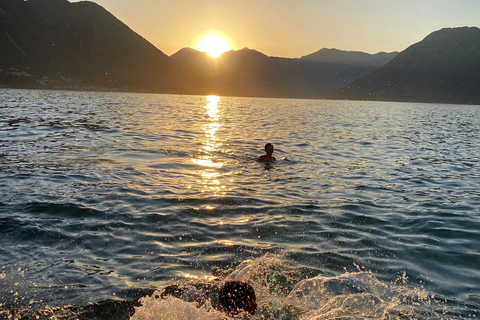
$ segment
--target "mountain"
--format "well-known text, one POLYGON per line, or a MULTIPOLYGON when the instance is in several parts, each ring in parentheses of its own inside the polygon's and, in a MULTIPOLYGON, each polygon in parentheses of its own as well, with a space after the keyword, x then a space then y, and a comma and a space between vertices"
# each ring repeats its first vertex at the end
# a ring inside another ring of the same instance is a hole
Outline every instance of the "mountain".
POLYGON ((174 90, 177 83, 178 66, 175 62, 100 6, 92 2, 84 1, 73 3, 63 0, 1 0, 0 5, 0 42, 2 46, 0 52, 0 83, 11 86, 49 88, 70 88, 74 89, 99 88, 143 91, 166 92, 174 90))
POLYGON ((226 52, 216 59, 190 48, 185 48, 169 57, 100 6, 92 2, 84 1, 71 3, 66 0, 0 0, 0 87, 43 88, 89 90, 109 90, 172 93, 294 98, 319 98, 358 99, 480 104, 480 29, 464 27, 438 30, 400 53, 379 53, 374 55, 358 52, 350 52, 333 49, 323 49, 299 59, 272 57, 248 48, 226 52))
POLYGON ((215 59, 206 53, 205 52, 201 52, 191 48, 184 48, 170 56, 170 57, 182 67, 181 74, 182 84, 181 93, 196 94, 202 95, 205 94, 215 94, 214 86, 216 69, 215 59))
POLYGON ((209 88, 208 92, 220 95, 250 96, 296 98, 323 98, 350 83, 374 71, 376 68, 372 66, 362 66, 348 65, 344 63, 329 63, 305 59, 295 59, 270 57, 258 51, 246 48, 235 51, 229 51, 214 59, 203 53, 190 48, 185 48, 170 56, 190 72, 187 80, 196 79, 189 88, 200 91, 205 89, 206 83, 209 88))
POLYGON ((298 98, 323 98, 378 68, 372 64, 360 64, 341 61, 320 61, 308 58, 296 59, 269 57, 255 50, 245 49, 227 52, 216 59, 190 48, 185 48, 169 57, 100 6, 90 1, 71 2, 64 0, 0 0, 0 86, 30 88, 93 90, 110 90, 196 94, 298 98))
POLYGON ((214 63, 215 59, 205 52, 201 52, 191 48, 184 48, 172 55, 171 54, 171 58, 175 60, 184 65, 187 65, 192 68, 196 68, 203 69, 206 71, 211 71, 214 67, 214 63))
POLYGON ((371 74, 351 84, 330 97, 340 99, 405 101, 471 104, 480 104, 480 29, 475 27, 463 27, 461 28, 446 28, 432 33, 420 42, 409 47, 387 64, 371 74))
POLYGON ((390 52, 392 53, 381 52, 374 54, 370 54, 362 52, 354 51, 346 51, 335 49, 330 49, 324 48, 316 52, 302 57, 300 58, 303 60, 308 60, 328 63, 343 64, 355 66, 367 66, 371 67, 378 68, 384 65, 398 55, 398 52, 390 52))

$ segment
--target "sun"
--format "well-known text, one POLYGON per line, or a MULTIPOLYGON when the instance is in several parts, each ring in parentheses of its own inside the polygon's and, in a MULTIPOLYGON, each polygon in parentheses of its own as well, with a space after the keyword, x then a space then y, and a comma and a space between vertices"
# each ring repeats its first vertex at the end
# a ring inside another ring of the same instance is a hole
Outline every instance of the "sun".
POLYGON ((215 34, 208 34, 210 35, 203 36, 200 40, 197 46, 197 50, 207 53, 214 58, 219 56, 223 53, 227 51, 231 50, 230 46, 227 40, 222 36, 215 34))

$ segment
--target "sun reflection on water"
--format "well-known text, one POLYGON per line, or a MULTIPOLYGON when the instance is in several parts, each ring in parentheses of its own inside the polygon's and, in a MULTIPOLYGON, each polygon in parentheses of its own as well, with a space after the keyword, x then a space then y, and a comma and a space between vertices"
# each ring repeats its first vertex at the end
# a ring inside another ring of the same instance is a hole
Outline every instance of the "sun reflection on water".
MULTIPOLYGON (((191 159, 192 162, 202 167, 199 171, 199 176, 202 178, 196 181, 203 185, 202 192, 211 192, 214 196, 218 196, 225 191, 225 186, 221 184, 219 179, 222 175, 217 171, 224 166, 224 162, 214 154, 220 151, 223 144, 217 137, 217 130, 223 126, 220 120, 219 104, 221 99, 219 96, 207 96, 206 99, 207 103, 204 107, 209 120, 203 126, 203 130, 205 134, 205 138, 202 142, 202 146, 197 156, 191 159)), ((212 207, 208 209, 214 209, 212 207)))

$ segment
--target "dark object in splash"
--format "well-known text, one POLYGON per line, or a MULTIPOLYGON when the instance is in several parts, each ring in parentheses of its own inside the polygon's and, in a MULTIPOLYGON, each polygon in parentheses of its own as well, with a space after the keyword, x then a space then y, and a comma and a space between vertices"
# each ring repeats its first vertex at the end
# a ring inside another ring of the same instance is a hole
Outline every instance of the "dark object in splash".
POLYGON ((219 297, 220 303, 224 310, 228 315, 233 316, 238 314, 243 311, 245 311, 253 315, 255 314, 257 306, 255 292, 253 288, 248 284, 243 282, 237 281, 228 281, 221 289, 219 293, 219 297))
POLYGON ((169 295, 178 298, 180 298, 181 295, 184 291, 184 289, 176 285, 170 285, 165 288, 163 294, 162 292, 160 296, 156 296, 156 299, 160 298, 164 299, 168 297, 169 295))

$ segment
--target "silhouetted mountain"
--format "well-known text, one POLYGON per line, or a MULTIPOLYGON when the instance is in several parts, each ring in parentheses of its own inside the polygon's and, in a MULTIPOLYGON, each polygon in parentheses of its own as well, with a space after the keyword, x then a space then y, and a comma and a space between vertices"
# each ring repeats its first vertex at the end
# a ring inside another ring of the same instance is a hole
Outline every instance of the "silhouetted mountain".
POLYGON ((378 68, 384 65, 398 55, 398 52, 390 52, 392 53, 381 52, 374 54, 370 54, 362 52, 354 51, 346 51, 335 49, 330 49, 324 48, 316 52, 302 57, 300 58, 304 60, 309 60, 328 63, 345 64, 355 66, 367 66, 371 67, 378 68))
POLYGON ((182 50, 171 56, 189 70, 190 74, 189 79, 193 77, 198 80, 190 85, 190 89, 200 86, 197 91, 204 89, 204 84, 208 83, 210 90, 207 92, 223 95, 274 97, 305 98, 321 98, 370 73, 376 69, 371 66, 358 66, 330 63, 299 59, 269 57, 257 51, 246 48, 241 50, 226 52, 216 59, 210 58, 205 54, 189 48, 182 50))
POLYGON ((2 46, 0 50, 0 82, 8 85, 38 87, 83 88, 87 87, 147 91, 170 91, 175 89, 177 69, 176 63, 97 4, 86 1, 71 3, 65 0, 0 0, 0 42, 2 46))
POLYGON ((177 62, 182 68, 181 74, 182 82, 182 93, 195 94, 214 94, 215 63, 215 59, 205 52, 201 52, 191 48, 184 48, 170 56, 171 58, 177 62))
POLYGON ((215 59, 193 49, 186 48, 169 57, 155 47, 97 4, 86 1, 71 3, 66 0, 0 0, 0 86, 38 88, 81 89, 98 89, 200 94, 301 98, 334 98, 459 103, 480 103, 480 28, 443 29, 433 33, 420 42, 403 51, 376 72, 376 68, 396 53, 370 55, 358 52, 348 52, 332 49, 324 49, 300 59, 269 57, 255 50, 245 49, 227 52, 215 59))
POLYGON ((246 49, 227 52, 216 59, 192 49, 186 48, 168 57, 97 4, 86 1, 71 3, 66 0, 0 0, 0 85, 16 87, 75 89, 99 89, 200 94, 209 94, 274 97, 321 98, 372 72, 376 67, 369 65, 359 65, 303 59, 293 59, 270 57, 254 50, 246 49))
POLYGON ((201 52, 191 48, 183 48, 171 56, 171 58, 177 61, 183 65, 187 65, 196 68, 204 69, 210 72, 214 66, 215 59, 205 52, 201 52))
POLYGON ((432 33, 420 42, 409 47, 387 64, 373 73, 353 83, 333 96, 335 98, 352 99, 406 101, 452 103, 465 103, 480 104, 480 28, 464 28, 446 28, 432 33))

